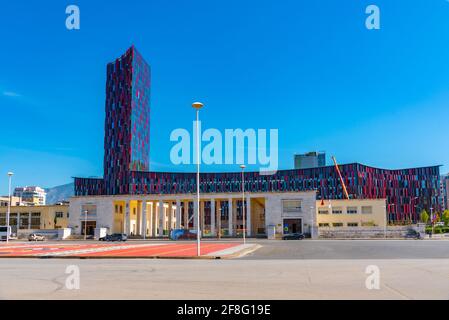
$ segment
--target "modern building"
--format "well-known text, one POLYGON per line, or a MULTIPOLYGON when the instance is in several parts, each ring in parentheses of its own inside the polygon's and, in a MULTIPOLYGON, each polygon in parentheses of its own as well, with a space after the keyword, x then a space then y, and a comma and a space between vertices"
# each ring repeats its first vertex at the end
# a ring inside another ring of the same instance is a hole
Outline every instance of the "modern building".
POLYGON ((445 175, 443 175, 441 176, 440 185, 440 192, 441 198, 440 196, 441 205, 440 203, 441 208, 441 211, 443 211, 447 209, 449 209, 449 174, 445 175))
POLYGON ((297 169, 306 169, 322 167, 326 166, 326 154, 323 152, 307 152, 309 153, 302 154, 298 154, 294 155, 294 168, 297 169))
POLYGON ((337 200, 317 201, 317 222, 319 228, 323 228, 366 227, 384 227, 387 225, 386 206, 386 199, 370 199, 356 200, 337 200))
POLYGON ((46 204, 46 193, 44 189, 37 186, 27 186, 23 187, 16 187, 14 190, 13 195, 20 198, 22 203, 26 204, 27 205, 41 205, 41 206, 46 204))
MULTIPOLYGON (((196 228, 195 211, 196 173, 149 172, 149 118, 150 68, 135 48, 131 47, 124 55, 107 66, 105 135, 104 144, 104 178, 75 178, 75 197, 70 200, 70 225, 77 232, 81 233, 87 220, 91 235, 94 228, 105 227, 111 232, 123 232, 144 236, 162 236, 174 227, 196 228)), ((274 230, 280 232, 294 229, 314 235, 317 225, 315 220, 316 200, 344 199, 341 182, 333 165, 306 169, 281 170, 271 175, 262 175, 257 172, 246 172, 245 177, 247 235, 267 235, 274 230)), ((439 166, 394 170, 381 169, 354 163, 340 166, 341 173, 351 199, 387 199, 388 221, 418 221, 420 209, 439 205, 439 166)), ((243 207, 241 197, 242 184, 240 172, 224 173, 201 173, 200 180, 201 203, 200 210, 202 233, 215 235, 219 229, 231 236, 236 235, 242 228, 243 207)))
MULTIPOLYGON (((58 205, 44 206, 36 205, 34 206, 11 206, 10 217, 10 225, 13 233, 16 233, 18 229, 21 230, 42 230, 67 228, 69 215, 69 205, 58 205)), ((2 206, 0 209, 0 225, 5 227, 6 223, 7 207, 2 206)))

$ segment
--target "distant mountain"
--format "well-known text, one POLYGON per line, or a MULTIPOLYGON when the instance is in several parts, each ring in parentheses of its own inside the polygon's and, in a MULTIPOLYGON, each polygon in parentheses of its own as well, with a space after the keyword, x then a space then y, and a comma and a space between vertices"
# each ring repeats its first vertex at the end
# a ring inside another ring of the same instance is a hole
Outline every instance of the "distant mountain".
POLYGON ((68 183, 70 184, 67 184, 45 189, 47 193, 46 198, 46 204, 49 205, 54 204, 58 202, 65 201, 63 200, 68 201, 70 197, 74 196, 74 184, 72 183, 68 183))

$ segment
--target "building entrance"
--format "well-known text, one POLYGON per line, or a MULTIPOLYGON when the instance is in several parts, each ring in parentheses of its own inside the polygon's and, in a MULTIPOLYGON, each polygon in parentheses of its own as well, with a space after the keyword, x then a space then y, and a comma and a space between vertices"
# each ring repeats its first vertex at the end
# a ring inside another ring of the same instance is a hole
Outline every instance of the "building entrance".
POLYGON ((84 235, 86 231, 87 236, 88 235, 92 235, 93 236, 95 231, 96 225, 96 221, 87 221, 87 225, 85 221, 82 221, 82 223, 81 234, 84 235))
POLYGON ((283 232, 284 234, 295 233, 302 233, 302 219, 284 219, 283 226, 283 232))

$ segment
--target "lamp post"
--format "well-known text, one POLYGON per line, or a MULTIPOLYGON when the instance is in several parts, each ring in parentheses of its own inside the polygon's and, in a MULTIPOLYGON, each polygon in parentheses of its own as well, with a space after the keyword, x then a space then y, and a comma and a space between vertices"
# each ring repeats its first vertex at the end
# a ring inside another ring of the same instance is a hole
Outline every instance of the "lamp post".
POLYGON ((7 243, 9 242, 10 232, 10 220, 11 202, 11 183, 12 177, 14 173, 12 172, 8 172, 7 174, 9 179, 8 196, 8 206, 6 219, 7 229, 6 241, 7 243))
POLYGON ((241 175, 242 177, 242 207, 243 225, 243 243, 246 244, 246 228, 245 209, 245 197, 244 178, 244 170, 246 166, 243 163, 240 167, 242 171, 241 175))
POLYGON ((199 122, 199 113, 200 109, 204 106, 201 102, 195 102, 191 105, 196 111, 196 132, 197 160, 197 256, 201 256, 200 245, 200 145, 199 122))
POLYGON ((87 240, 87 218, 88 210, 85 210, 84 212, 85 218, 84 233, 84 240, 87 240))
POLYGON ((221 214, 222 212, 221 203, 220 201, 220 206, 217 211, 218 213, 218 239, 221 240, 221 214))

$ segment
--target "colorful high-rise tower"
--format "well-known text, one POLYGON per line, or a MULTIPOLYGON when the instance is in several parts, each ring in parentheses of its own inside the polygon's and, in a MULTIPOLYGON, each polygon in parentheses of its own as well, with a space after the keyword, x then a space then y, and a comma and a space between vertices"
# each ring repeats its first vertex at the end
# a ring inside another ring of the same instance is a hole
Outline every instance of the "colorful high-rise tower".
POLYGON ((149 141, 150 127, 150 68, 133 45, 119 58, 107 65, 106 95, 105 112, 104 163, 104 189, 109 194, 124 194, 129 193, 130 171, 149 171, 149 163, 150 145, 149 141))

